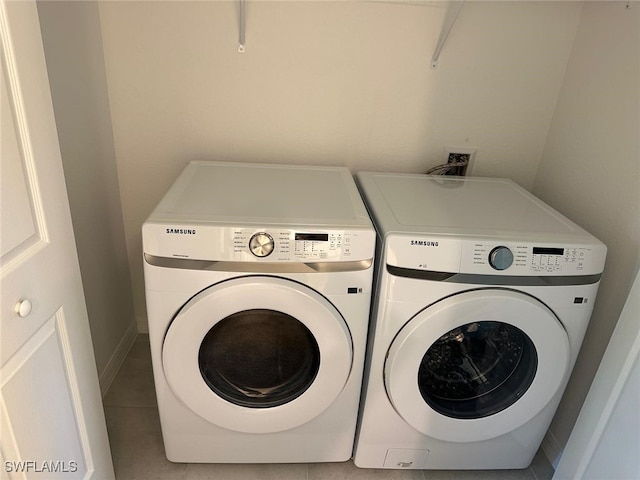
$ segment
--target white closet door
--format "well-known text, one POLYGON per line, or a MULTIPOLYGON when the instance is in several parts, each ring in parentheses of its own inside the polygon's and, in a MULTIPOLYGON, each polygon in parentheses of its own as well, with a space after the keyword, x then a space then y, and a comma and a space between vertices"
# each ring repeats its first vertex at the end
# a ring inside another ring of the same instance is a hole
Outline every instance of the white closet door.
POLYGON ((73 234, 35 1, 9 2, 1 1, 0 6, 0 27, 2 55, 1 100, 0 277, 1 296, 0 351, 0 430, 2 434, 2 478, 114 479, 114 475, 73 234))

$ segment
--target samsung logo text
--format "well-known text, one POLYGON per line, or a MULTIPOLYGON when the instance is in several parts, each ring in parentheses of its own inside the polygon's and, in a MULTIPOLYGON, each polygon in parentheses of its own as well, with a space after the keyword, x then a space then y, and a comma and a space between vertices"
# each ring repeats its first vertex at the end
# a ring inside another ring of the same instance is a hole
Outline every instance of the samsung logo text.
POLYGON ((438 247, 438 242, 436 241, 415 240, 411 240, 410 243, 412 246, 416 245, 416 246, 437 247, 438 247))
POLYGON ((172 228, 166 228, 166 234, 187 235, 196 235, 196 229, 192 229, 172 228))

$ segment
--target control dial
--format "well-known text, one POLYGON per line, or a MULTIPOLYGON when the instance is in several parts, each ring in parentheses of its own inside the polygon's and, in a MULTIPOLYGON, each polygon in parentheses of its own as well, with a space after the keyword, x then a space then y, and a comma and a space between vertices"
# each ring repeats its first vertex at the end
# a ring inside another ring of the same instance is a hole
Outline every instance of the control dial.
POLYGON ((274 239, 268 233, 264 232, 260 232, 253 235, 252 236, 249 241, 249 248, 252 254, 258 257, 266 257, 272 253, 275 247, 274 239))
POLYGON ((504 246, 498 246, 491 251, 489 255, 489 265, 496 270, 505 270, 511 266, 513 262, 514 257, 512 251, 508 247, 504 246))

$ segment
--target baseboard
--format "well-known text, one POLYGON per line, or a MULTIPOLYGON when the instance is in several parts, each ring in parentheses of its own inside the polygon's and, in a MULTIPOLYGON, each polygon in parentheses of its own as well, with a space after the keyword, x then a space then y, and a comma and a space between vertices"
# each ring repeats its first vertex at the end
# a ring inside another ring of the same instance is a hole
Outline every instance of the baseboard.
POLYGON ((558 464, 563 450, 553 433, 549 430, 546 434, 541 444, 541 448, 543 452, 554 469, 557 469, 558 464))
POLYGON ((148 322, 145 316, 144 318, 139 318, 135 321, 137 321, 137 326, 139 334, 140 333, 144 333, 148 334, 149 330, 148 329, 148 322))
POLYGON ((99 383, 101 392, 103 399, 106 394, 117 373, 125 359, 128 352, 135 341, 138 334, 136 322, 132 322, 123 336, 116 349, 103 370, 99 375, 99 383))

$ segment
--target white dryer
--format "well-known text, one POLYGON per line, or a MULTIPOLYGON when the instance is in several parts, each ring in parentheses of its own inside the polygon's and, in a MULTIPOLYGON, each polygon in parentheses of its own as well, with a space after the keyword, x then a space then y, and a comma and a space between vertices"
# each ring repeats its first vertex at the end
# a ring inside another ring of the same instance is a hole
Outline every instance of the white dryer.
POLYGON ((377 229, 381 251, 376 278, 376 299, 373 306, 362 403, 354 460, 358 467, 436 469, 514 469, 527 467, 541 444, 567 383, 589 322, 607 250, 598 240, 509 180, 364 172, 356 177, 377 229))
POLYGON ((143 226, 144 270, 150 341, 159 412, 167 457, 175 462, 247 463, 344 461, 351 458, 360 393, 371 295, 375 232, 349 171, 345 168, 202 162, 193 162, 186 167, 143 226))

